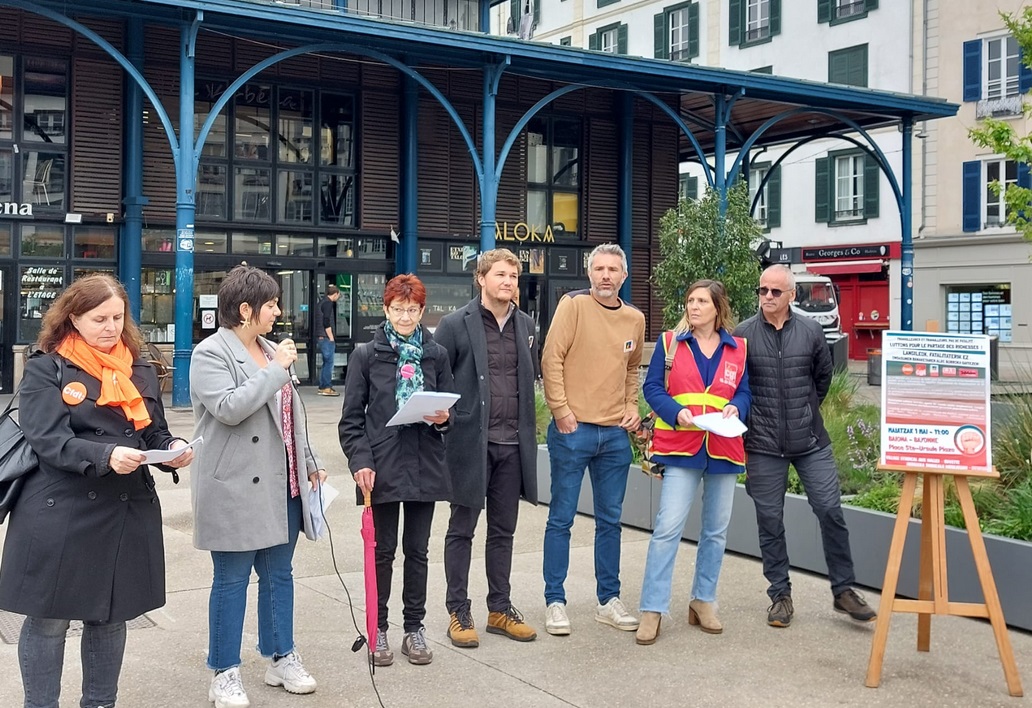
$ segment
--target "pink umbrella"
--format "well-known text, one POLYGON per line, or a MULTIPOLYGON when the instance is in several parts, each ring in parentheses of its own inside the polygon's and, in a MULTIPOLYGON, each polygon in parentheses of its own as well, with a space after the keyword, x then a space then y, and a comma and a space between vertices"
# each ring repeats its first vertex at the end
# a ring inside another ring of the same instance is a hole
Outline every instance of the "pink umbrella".
POLYGON ((375 550, 376 544, 370 493, 364 492, 364 509, 362 513, 361 532, 364 542, 364 566, 366 626, 370 663, 376 649, 378 625, 378 597, 375 561, 375 550))

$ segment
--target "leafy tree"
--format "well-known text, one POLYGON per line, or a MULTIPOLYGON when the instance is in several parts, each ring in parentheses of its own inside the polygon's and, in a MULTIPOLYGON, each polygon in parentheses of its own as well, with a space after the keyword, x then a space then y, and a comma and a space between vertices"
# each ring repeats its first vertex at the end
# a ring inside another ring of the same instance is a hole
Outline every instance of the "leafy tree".
MULTIPOLYGON (((969 136, 975 144, 1002 155, 1007 159, 1026 164, 1032 162, 1032 137, 1018 134, 1012 123, 989 117, 982 120, 979 126, 969 130, 969 136)), ((1013 184, 1006 187, 997 180, 989 186, 997 196, 1003 191, 1006 214, 1006 222, 1013 225, 1027 240, 1032 241, 1032 190, 1013 184)), ((1032 68, 1032 6, 1025 6, 1021 13, 1000 13, 1001 18, 1016 40, 1021 49, 1020 59, 1026 67, 1032 68)), ((1032 117, 1032 106, 1023 102, 1022 109, 1025 119, 1032 117)))
POLYGON ((652 280, 664 302, 664 325, 672 328, 682 317, 687 288, 695 281, 707 278, 719 280, 725 285, 734 315, 741 320, 755 313, 757 301, 755 291, 759 277, 759 268, 754 249, 762 239, 762 230, 749 213, 750 202, 747 183, 741 182, 729 190, 726 216, 722 229, 719 214, 719 193, 712 188, 698 201, 682 200, 662 217, 660 224, 660 249, 663 259, 653 271, 652 280))

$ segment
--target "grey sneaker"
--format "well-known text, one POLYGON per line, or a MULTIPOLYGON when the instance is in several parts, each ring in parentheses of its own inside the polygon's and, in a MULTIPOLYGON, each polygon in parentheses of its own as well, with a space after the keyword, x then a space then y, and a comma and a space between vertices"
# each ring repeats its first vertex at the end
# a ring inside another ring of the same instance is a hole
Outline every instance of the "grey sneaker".
POLYGON ((377 638, 376 647, 373 656, 373 662, 374 666, 381 667, 390 666, 394 660, 394 654, 389 645, 386 631, 377 631, 377 638))
POLYGON ((212 679, 209 690, 208 700, 214 703, 215 708, 248 708, 250 703, 242 683, 239 667, 234 667, 216 674, 212 679))
POLYGON ((408 657, 409 663, 416 665, 425 665, 431 663, 433 656, 432 652, 426 643, 425 634, 425 628, 421 628, 415 632, 406 633, 403 639, 402 648, 402 654, 408 657))
POLYGON ((597 605, 595 616, 595 620, 601 623, 609 625, 617 629, 625 631, 634 631, 638 629, 639 625, 639 620, 628 612, 619 597, 613 597, 607 603, 597 605))
POLYGON ((768 610, 768 616, 767 621, 770 626, 782 628, 789 627, 795 610, 790 595, 782 595, 775 599, 773 603, 768 610))

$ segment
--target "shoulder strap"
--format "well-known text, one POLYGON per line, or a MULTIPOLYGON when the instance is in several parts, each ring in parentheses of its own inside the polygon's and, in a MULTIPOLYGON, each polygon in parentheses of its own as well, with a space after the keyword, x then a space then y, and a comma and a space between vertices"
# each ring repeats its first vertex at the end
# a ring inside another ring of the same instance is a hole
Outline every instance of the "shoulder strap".
POLYGON ((663 334, 664 342, 665 357, 664 374, 664 389, 668 384, 669 375, 672 368, 673 362, 676 352, 676 342, 673 331, 668 331, 663 334))

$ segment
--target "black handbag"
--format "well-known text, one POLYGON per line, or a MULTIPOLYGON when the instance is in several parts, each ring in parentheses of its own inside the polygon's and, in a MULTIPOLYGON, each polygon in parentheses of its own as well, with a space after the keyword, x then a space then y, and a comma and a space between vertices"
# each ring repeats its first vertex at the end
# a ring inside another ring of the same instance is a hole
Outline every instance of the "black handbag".
POLYGON ((28 475, 38 469, 38 459, 25 437, 18 423, 12 414, 19 409, 13 405, 18 396, 17 391, 0 417, 0 523, 4 522, 7 516, 17 501, 28 475))

